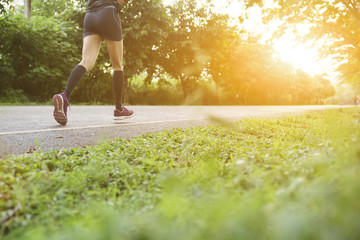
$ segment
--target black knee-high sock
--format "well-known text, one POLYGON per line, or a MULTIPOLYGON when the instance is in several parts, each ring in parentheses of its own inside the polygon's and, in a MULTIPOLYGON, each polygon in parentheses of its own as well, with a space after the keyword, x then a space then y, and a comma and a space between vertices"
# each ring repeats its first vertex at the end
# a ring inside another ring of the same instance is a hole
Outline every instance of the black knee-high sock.
POLYGON ((121 112, 122 108, 122 102, 124 87, 124 75, 123 71, 114 71, 113 78, 112 82, 115 99, 115 103, 116 109, 120 110, 121 112))
POLYGON ((86 72, 86 68, 81 65, 77 65, 72 71, 70 75, 64 91, 67 97, 70 98, 72 92, 82 77, 86 72))

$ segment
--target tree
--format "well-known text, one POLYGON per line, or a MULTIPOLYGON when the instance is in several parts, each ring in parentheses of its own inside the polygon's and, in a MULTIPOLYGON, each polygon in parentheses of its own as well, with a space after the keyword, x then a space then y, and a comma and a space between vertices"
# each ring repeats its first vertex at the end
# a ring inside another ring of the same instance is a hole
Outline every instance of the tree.
POLYGON ((323 104, 327 98, 328 98, 334 95, 335 93, 335 88, 328 79, 324 78, 327 76, 323 74, 324 75, 316 75, 314 78, 315 89, 316 95, 315 94, 317 104, 323 104))
POLYGON ((24 14, 26 18, 30 19, 31 17, 31 0, 24 0, 24 14))
POLYGON ((161 46, 160 51, 163 57, 161 65, 168 74, 177 79, 180 79, 182 84, 183 94, 185 98, 196 88, 196 82, 202 72, 204 67, 202 57, 203 56, 199 45, 196 38, 198 35, 199 28, 204 24, 206 17, 206 11, 203 6, 197 9, 197 2, 193 0, 187 1, 176 1, 173 5, 169 7, 169 15, 172 20, 168 35, 166 39, 161 46))
POLYGON ((241 32, 239 28, 230 24, 231 18, 227 15, 215 13, 210 11, 204 25, 199 28, 198 41, 204 55, 203 59, 208 61, 205 65, 205 70, 212 78, 216 87, 217 102, 220 103, 220 93, 229 85, 228 80, 232 77, 228 76, 231 72, 229 63, 229 60, 237 47, 241 45, 241 32))
POLYGON ((170 31, 171 23, 170 17, 167 13, 166 8, 162 1, 163 0, 149 0, 145 1, 130 1, 122 7, 120 15, 123 29, 124 41, 124 64, 126 77, 129 78, 137 74, 147 71, 151 77, 154 72, 155 72, 161 60, 162 56, 158 50, 165 41, 170 31))
POLYGON ((32 0, 32 11, 33 15, 41 16, 46 17, 54 17, 59 18, 65 20, 74 20, 75 17, 81 13, 81 22, 85 12, 87 1, 81 0, 32 0))
POLYGON ((69 22, 64 23, 58 20, 50 18, 34 17, 29 20, 20 15, 6 15, 0 17, 0 28, 2 33, 0 36, 0 57, 1 61, 0 68, 0 95, 4 94, 8 89, 23 90, 24 94, 37 101, 43 101, 48 99, 53 95, 54 91, 58 91, 64 87, 61 86, 64 80, 63 76, 68 74, 69 69, 79 60, 76 53, 78 51, 77 47, 73 42, 77 37, 73 30, 73 25, 69 22))
POLYGON ((279 19, 284 20, 283 28, 301 23, 305 23, 311 25, 310 31, 305 37, 305 39, 313 38, 314 39, 322 40, 323 44, 322 50, 323 56, 327 56, 331 55, 335 57, 338 62, 341 63, 338 69, 342 74, 342 81, 360 86, 360 56, 360 2, 357 0, 325 0, 321 1, 315 0, 306 0, 290 1, 276 0, 277 7, 268 11, 268 19, 279 19))
POLYGON ((0 0, 0 14, 2 14, 6 13, 6 9, 5 8, 6 4, 10 4, 8 3, 12 2, 12 0, 0 0))

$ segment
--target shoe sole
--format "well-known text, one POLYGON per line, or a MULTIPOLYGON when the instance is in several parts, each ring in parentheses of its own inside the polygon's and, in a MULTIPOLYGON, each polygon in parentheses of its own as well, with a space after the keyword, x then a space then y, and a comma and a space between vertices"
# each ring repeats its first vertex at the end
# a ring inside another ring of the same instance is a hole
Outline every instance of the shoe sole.
POLYGON ((128 119, 133 117, 133 115, 129 116, 125 116, 113 117, 113 120, 121 120, 128 119))
POLYGON ((64 112, 64 101, 62 96, 58 94, 53 97, 54 112, 53 113, 54 118, 58 123, 62 125, 66 125, 67 121, 67 117, 64 112))

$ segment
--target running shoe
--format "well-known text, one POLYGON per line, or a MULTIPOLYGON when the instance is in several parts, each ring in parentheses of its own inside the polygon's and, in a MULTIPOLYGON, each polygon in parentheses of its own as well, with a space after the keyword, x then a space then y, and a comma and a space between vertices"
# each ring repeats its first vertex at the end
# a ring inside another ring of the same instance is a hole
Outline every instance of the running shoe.
POLYGON ((67 115, 67 109, 69 105, 69 103, 65 93, 61 93, 53 96, 54 113, 53 114, 54 118, 58 123, 62 125, 66 125, 68 120, 67 115))
POLYGON ((122 111, 118 110, 119 109, 114 110, 114 115, 113 119, 116 120, 123 120, 129 118, 131 118, 133 116, 134 112, 131 110, 126 109, 128 108, 122 107, 123 108, 122 111))

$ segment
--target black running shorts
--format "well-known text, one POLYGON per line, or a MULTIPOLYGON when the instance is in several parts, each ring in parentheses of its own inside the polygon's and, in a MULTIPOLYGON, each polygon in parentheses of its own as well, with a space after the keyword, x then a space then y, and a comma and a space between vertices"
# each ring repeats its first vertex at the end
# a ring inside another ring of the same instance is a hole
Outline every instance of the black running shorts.
POLYGON ((105 39, 116 41, 122 41, 122 28, 119 16, 114 6, 108 6, 95 11, 87 12, 84 19, 84 30, 83 37, 96 34, 101 35, 105 39))

